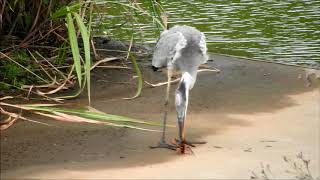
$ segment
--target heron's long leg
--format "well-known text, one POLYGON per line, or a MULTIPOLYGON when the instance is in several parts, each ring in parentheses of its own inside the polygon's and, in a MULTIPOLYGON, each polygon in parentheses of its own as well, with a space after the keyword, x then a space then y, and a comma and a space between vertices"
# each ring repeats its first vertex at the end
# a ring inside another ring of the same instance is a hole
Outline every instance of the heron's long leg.
POLYGON ((167 148, 172 150, 176 150, 176 147, 174 145, 168 144, 166 142, 165 136, 166 130, 166 126, 167 118, 169 103, 169 97, 171 81, 173 68, 170 66, 168 66, 167 69, 167 86, 165 99, 164 108, 163 126, 163 130, 161 138, 159 144, 156 146, 150 146, 150 148, 167 148))
POLYGON ((167 118, 169 103, 169 98, 171 82, 172 74, 172 67, 168 66, 167 73, 167 86, 165 100, 164 109, 163 126, 163 130, 161 140, 162 143, 165 143, 165 139, 166 127, 167 118))

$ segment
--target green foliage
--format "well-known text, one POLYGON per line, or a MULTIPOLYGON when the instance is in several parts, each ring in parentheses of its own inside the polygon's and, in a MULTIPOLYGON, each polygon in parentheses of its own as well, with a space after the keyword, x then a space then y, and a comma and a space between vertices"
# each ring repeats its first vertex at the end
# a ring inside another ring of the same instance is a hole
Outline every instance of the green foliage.
POLYGON ((130 59, 134 66, 134 68, 138 78, 137 89, 136 93, 133 97, 127 98, 123 98, 126 99, 133 99, 139 97, 141 93, 143 85, 143 79, 141 71, 136 61, 136 59, 135 55, 134 55, 130 53, 129 55, 130 59))
POLYGON ((59 49, 58 56, 55 60, 54 58, 54 63, 58 65, 61 65, 65 63, 66 54, 67 50, 66 49, 66 44, 68 43, 64 42, 63 43, 60 47, 59 49))
POLYGON ((53 10, 63 7, 67 4, 71 2, 71 0, 60 1, 52 0, 51 1, 47 0, 5 0, 0 0, 1 9, 3 8, 2 14, 0 14, 2 17, 2 21, 0 21, 0 34, 5 34, 14 35, 23 38, 29 33, 33 30, 40 28, 42 28, 39 26, 45 23, 49 21, 49 17, 53 10))
MULTIPOLYGON (((10 38, 13 37, 14 41, 8 41, 6 45, 1 44, 0 57, 0 89, 12 87, 19 88, 23 85, 38 85, 38 81, 44 83, 41 88, 59 86, 57 91, 51 90, 46 92, 34 90, 32 92, 49 99, 60 101, 64 99, 77 97, 84 89, 87 85, 89 107, 91 102, 90 93, 90 89, 91 53, 90 44, 92 20, 95 12, 98 6, 107 6, 110 4, 116 4, 123 10, 131 14, 124 20, 130 22, 132 30, 121 30, 130 35, 136 30, 134 24, 138 22, 135 16, 148 16, 148 18, 152 18, 158 27, 164 27, 159 14, 160 11, 156 10, 157 5, 155 0, 149 1, 152 8, 148 9, 154 11, 152 14, 140 6, 138 2, 129 0, 127 2, 119 1, 85 1, 81 0, 77 1, 66 0, 61 2, 56 0, 30 0, 12 1, 0 0, 1 9, 0 14, 1 19, 0 24, 0 34, 10 38), (79 84, 79 88, 76 94, 70 96, 50 98, 51 94, 56 92, 64 87, 69 80, 73 86, 73 76, 66 77, 66 72, 62 72, 55 66, 60 65, 64 66, 71 61, 65 60, 72 55, 73 62, 71 70, 75 69, 75 73, 79 84), (78 42, 81 35, 82 43, 78 42), (78 47, 80 43, 83 47, 78 47)), ((136 124, 160 126, 160 124, 142 121, 122 116, 86 111, 86 110, 31 106, 22 107, 34 111, 40 111, 48 113, 58 120, 64 119, 65 121, 74 120, 78 122, 98 123, 101 121, 105 125, 117 127, 128 128, 150 131, 157 131, 136 126, 136 124)), ((143 83, 142 78, 142 74, 135 58, 128 49, 128 55, 134 66, 134 69, 138 77, 137 86, 137 91, 134 97, 127 99, 132 99, 139 96, 141 93, 143 83)))
POLYGON ((7 83, 0 82, 0 90, 9 90, 11 86, 9 85, 11 84, 5 84, 7 83))
POLYGON ((81 3, 79 2, 80 3, 76 3, 72 5, 64 6, 61 7, 52 14, 51 18, 53 19, 60 18, 64 18, 68 13, 75 12, 79 11, 79 10, 81 7, 81 3))
MULTIPOLYGON (((87 3, 95 3, 88 1, 86 2, 81 2, 69 6, 63 7, 55 12, 54 12, 52 17, 54 18, 66 16, 67 27, 70 45, 74 63, 79 85, 79 92, 72 96, 68 96, 68 98, 78 96, 86 84, 87 87, 89 106, 91 102, 90 93, 91 93, 90 86, 91 57, 90 56, 90 41, 89 43, 91 27, 92 12, 92 4, 87 3), (78 28, 77 28, 81 35, 83 43, 84 54, 84 58, 80 55, 80 52, 78 44, 77 31, 74 25, 74 18, 76 23, 78 28), (81 12, 85 11, 89 6, 90 9, 89 14, 83 18, 77 12, 77 7, 81 12), (85 21, 88 22, 85 26, 85 21), (82 74, 82 69, 85 71, 82 74), (80 62, 84 59, 83 63, 80 62), (82 83, 82 78, 84 80, 82 83), (84 75, 84 78, 81 76, 84 75)), ((120 5, 125 11, 133 10, 137 16, 141 14, 146 14, 152 18, 158 25, 164 28, 162 21, 161 23, 160 12, 154 7, 156 6, 154 0, 150 0, 153 12, 153 15, 147 12, 142 9, 135 3, 130 2, 129 4, 118 2, 111 1, 99 2, 101 4, 102 3, 109 4, 107 3, 120 5)), ((138 65, 136 62, 135 57, 131 56, 130 58, 134 65, 134 68, 136 72, 138 77, 137 92, 135 96, 127 99, 131 99, 137 97, 141 94, 142 86, 142 75, 138 65)), ((132 29, 131 31, 127 31, 128 34, 133 32, 134 28, 133 23, 134 25, 135 18, 131 17, 132 29)))
MULTIPOLYGON (((84 64, 85 74, 86 78, 88 95, 89 105, 91 104, 91 99, 90 92, 91 94, 90 85, 90 77, 91 65, 90 48, 90 41, 89 43, 90 34, 87 32, 91 31, 86 29, 88 28, 84 25, 84 23, 79 14, 75 13, 73 13, 73 15, 76 19, 76 21, 81 33, 81 35, 83 42, 85 57, 85 66, 84 64)), ((90 28, 90 25, 89 26, 90 28)))
MULTIPOLYGON (((161 20, 161 10, 158 2, 154 0, 150 0, 142 3, 141 7, 138 2, 128 0, 127 2, 119 1, 75 1, 67 0, 62 2, 54 0, 36 0, 6 1, 0 0, 0 4, 5 8, 2 15, 3 19, 0 23, 0 33, 7 35, 20 37, 21 41, 19 45, 28 47, 29 43, 40 42, 44 45, 59 47, 61 48, 52 55, 57 57, 49 60, 54 66, 59 65, 66 65, 66 58, 72 54, 73 63, 79 85, 79 91, 73 96, 68 96, 65 98, 71 98, 77 96, 81 93, 85 86, 87 86, 88 98, 90 105, 90 71, 91 67, 90 46, 91 27, 93 17, 96 17, 99 12, 99 7, 114 5, 119 7, 118 11, 120 10, 129 13, 125 20, 130 22, 132 29, 122 29, 123 32, 132 35, 134 31, 138 31, 134 25, 137 21, 137 16, 146 16, 152 19, 155 24, 159 27, 164 28, 164 24, 161 20), (81 34, 83 47, 79 47, 78 40, 81 34), (57 42, 53 45, 52 41, 57 42), (52 32, 56 32, 52 36, 52 32), (48 36, 45 35, 48 31, 48 36), (61 38, 65 39, 62 42, 61 38), (56 30, 54 29, 60 27, 56 30)), ((23 58, 10 55, 13 60, 0 64, 0 68, 5 70, 0 71, 0 79, 9 84, 16 86, 20 86, 24 84, 30 84, 38 82, 36 77, 46 83, 49 84, 52 79, 43 79, 42 74, 46 78, 51 77, 46 72, 36 73, 32 72, 43 67, 36 67, 37 62, 33 61, 34 57, 30 58, 26 51, 17 53, 18 56, 26 56, 23 58), (28 74, 28 72, 34 75, 28 74)), ((137 93, 135 97, 140 95, 142 87, 142 75, 134 57, 131 57, 136 72, 138 76, 137 93)), ((50 58, 50 55, 45 52, 44 56, 50 58)))
MULTIPOLYGON (((90 85, 90 77, 91 65, 90 44, 89 40, 90 38, 90 33, 89 35, 90 30, 88 30, 79 14, 75 13, 74 11, 72 14, 68 6, 66 9, 68 12, 66 15, 67 26, 68 30, 69 40, 70 45, 76 72, 80 88, 78 93, 75 96, 79 95, 85 85, 87 85, 87 87, 89 106, 91 103, 91 97, 90 92, 91 94, 90 85), (78 28, 81 34, 84 49, 85 59, 84 65, 81 64, 80 58, 82 58, 80 55, 80 50, 78 44, 78 40, 75 28, 73 21, 73 17, 75 17, 78 28), (84 70, 84 82, 82 82, 82 67, 84 70)), ((89 24, 88 27, 92 27, 89 24)))
MULTIPOLYGON (((81 87, 82 85, 81 65, 80 58, 79 48, 78 44, 77 37, 71 14, 72 13, 67 13, 66 22, 67 20, 68 29, 69 41, 71 48, 72 52, 71 50, 73 56, 73 60, 75 67, 78 79, 79 86, 81 87)), ((68 10, 68 7, 67 8, 68 10)))
MULTIPOLYGON (((29 72, 24 69, 13 62, 8 60, 2 60, 4 61, 0 61, 0 65, 2 70, 0 72, 0 81, 19 87, 26 84, 32 84, 37 82, 37 78, 33 76, 30 76, 29 72)), ((25 50, 14 50, 16 51, 12 51, 11 59, 15 59, 15 60, 26 68, 32 71, 34 71, 38 68, 37 64, 30 63, 30 58, 25 50)), ((9 86, 4 86, 5 89, 9 88, 7 87, 9 86)))

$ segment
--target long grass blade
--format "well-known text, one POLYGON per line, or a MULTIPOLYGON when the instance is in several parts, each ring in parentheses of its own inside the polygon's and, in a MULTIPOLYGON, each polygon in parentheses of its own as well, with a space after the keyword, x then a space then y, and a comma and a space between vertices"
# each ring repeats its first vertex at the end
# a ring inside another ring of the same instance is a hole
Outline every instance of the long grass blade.
POLYGON ((119 124, 115 124, 113 123, 108 125, 111 126, 122 128, 128 128, 133 129, 146 131, 157 132, 162 132, 162 131, 150 129, 144 128, 139 127, 130 125, 119 124))
POLYGON ((91 35, 91 27, 92 23, 93 11, 93 3, 90 3, 89 8, 90 8, 89 15, 88 30, 89 38, 91 35))
MULTIPOLYGON (((159 10, 155 7, 156 5, 154 1, 155 0, 150 0, 151 6, 151 10, 153 15, 156 19, 160 19, 161 21, 161 15, 159 10)), ((160 33, 160 29, 158 24, 156 22, 156 26, 160 33)))
POLYGON ((130 59, 132 62, 133 63, 136 74, 138 77, 137 89, 136 93, 133 97, 127 98, 122 98, 125 99, 129 100, 134 99, 140 96, 142 91, 143 83, 143 79, 141 71, 136 61, 136 60, 135 56, 130 53, 130 59))
POLYGON ((124 116, 115 115, 107 114, 108 113, 91 112, 86 110, 80 109, 70 109, 62 108, 37 106, 29 105, 21 105, 21 107, 22 107, 29 110, 33 110, 44 111, 54 113, 54 112, 67 113, 77 115, 81 117, 92 119, 100 120, 105 121, 124 122, 125 123, 135 123, 148 125, 155 126, 162 126, 162 124, 161 123, 149 122, 138 120, 124 116))
POLYGON ((160 132, 159 130, 154 130, 150 129, 142 128, 136 126, 121 124, 117 124, 108 122, 104 122, 90 119, 77 116, 73 115, 66 114, 64 113, 54 112, 54 114, 55 114, 66 119, 70 121, 76 120, 78 122, 83 122, 95 124, 101 124, 109 126, 124 128, 129 128, 134 129, 147 131, 151 131, 160 132))
POLYGON ((90 79, 91 63, 90 50, 90 44, 89 40, 90 35, 88 33, 87 29, 82 20, 79 14, 75 13, 73 13, 74 16, 76 20, 77 24, 79 27, 81 34, 83 42, 85 57, 85 73, 87 81, 86 80, 88 95, 89 107, 91 103, 91 96, 90 79))
POLYGON ((71 48, 74 62, 77 76, 80 88, 82 85, 81 67, 80 56, 78 44, 76 33, 72 18, 71 14, 69 10, 69 7, 67 7, 67 9, 69 12, 67 15, 66 19, 68 27, 68 32, 70 43, 71 48))
POLYGON ((67 15, 68 13, 78 11, 81 6, 81 4, 79 3, 77 3, 72 5, 66 6, 64 6, 59 9, 52 14, 51 18, 55 19, 56 18, 62 17, 67 15))
POLYGON ((144 128, 139 127, 130 125, 118 124, 107 122, 96 121, 89 119, 63 113, 55 112, 52 114, 37 112, 34 113, 44 116, 60 121, 78 123, 84 123, 99 124, 113 127, 124 128, 134 129, 139 130, 155 132, 160 132, 162 131, 150 129, 144 128))
MULTIPOLYGON (((49 117, 56 120, 68 122, 74 122, 79 123, 84 122, 89 123, 100 124, 118 127, 124 128, 128 128, 147 131, 153 131, 160 132, 157 130, 149 129, 127 124, 126 123, 142 124, 146 125, 157 126, 163 126, 159 123, 153 123, 134 119, 123 116, 113 115, 107 114, 97 110, 93 112, 92 111, 93 108, 89 107, 90 111, 82 109, 77 109, 57 108, 52 106, 57 106, 60 104, 29 104, 17 105, 0 102, 0 105, 26 110, 31 110, 35 113, 44 116, 49 117), (117 123, 112 123, 116 121, 117 123)), ((167 125, 167 127, 175 127, 171 125, 167 125)))

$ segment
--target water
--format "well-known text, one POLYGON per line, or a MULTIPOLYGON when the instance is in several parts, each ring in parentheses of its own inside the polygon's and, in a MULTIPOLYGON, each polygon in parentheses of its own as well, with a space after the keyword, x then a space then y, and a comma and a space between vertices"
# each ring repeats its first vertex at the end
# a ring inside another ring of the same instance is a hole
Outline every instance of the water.
MULTIPOLYGON (((205 33, 210 52, 234 55, 273 61, 291 64, 301 64, 316 67, 320 67, 320 1, 313 0, 289 1, 278 1, 264 0, 260 1, 248 0, 236 1, 214 0, 162 0, 162 5, 169 15, 169 20, 170 26, 184 24, 193 26, 205 33)), ((116 6, 108 6, 105 20, 101 23, 97 34, 107 34, 124 39, 128 39, 127 33, 131 32, 131 25, 127 23, 120 28, 115 28, 109 31, 111 24, 121 25, 129 17, 125 10, 116 6)), ((134 26, 136 29, 135 34, 139 41, 149 43, 155 42, 158 36, 157 30, 151 18, 144 16, 136 20, 134 26)))

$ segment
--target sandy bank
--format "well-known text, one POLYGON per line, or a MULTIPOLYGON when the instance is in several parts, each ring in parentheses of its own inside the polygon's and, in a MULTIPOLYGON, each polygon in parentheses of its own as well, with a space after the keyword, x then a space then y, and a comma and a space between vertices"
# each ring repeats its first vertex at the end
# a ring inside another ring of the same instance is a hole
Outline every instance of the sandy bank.
MULTIPOLYGON (((301 68, 245 60, 215 55, 215 61, 208 63, 222 70, 221 74, 203 73, 199 75, 195 86, 191 93, 187 126, 187 138, 205 140, 207 144, 199 146, 193 149, 195 155, 187 155, 179 156, 174 152, 166 150, 150 150, 147 146, 156 144, 161 134, 122 129, 107 128, 99 126, 59 123, 50 121, 55 127, 49 127, 21 122, 1 134, 1 178, 22 178, 59 179, 74 178, 78 179, 117 178, 198 178, 209 178, 213 179, 226 178, 248 179, 253 171, 259 173, 261 164, 269 164, 275 178, 291 177, 285 173, 289 166, 281 160, 284 155, 292 157, 301 152, 311 160, 311 169, 313 174, 319 176, 320 163, 320 97, 318 85, 306 86, 306 81, 297 77, 305 71, 301 68)), ((165 87, 153 88, 145 86, 141 97, 135 100, 128 101, 119 99, 134 94, 135 85, 120 82, 128 82, 131 77, 125 70, 100 70, 93 73, 93 107, 105 112, 124 115, 142 119, 160 121, 162 117, 163 100, 165 87)), ((160 73, 153 73, 146 62, 142 69, 147 81, 156 82, 165 80, 165 76, 160 73)), ((171 103, 171 111, 169 115, 170 123, 175 125, 175 111, 171 103)), ((177 133, 177 128, 169 128, 168 139, 176 137, 177 133)), ((80 104, 86 100, 80 99, 72 103, 80 104)))

